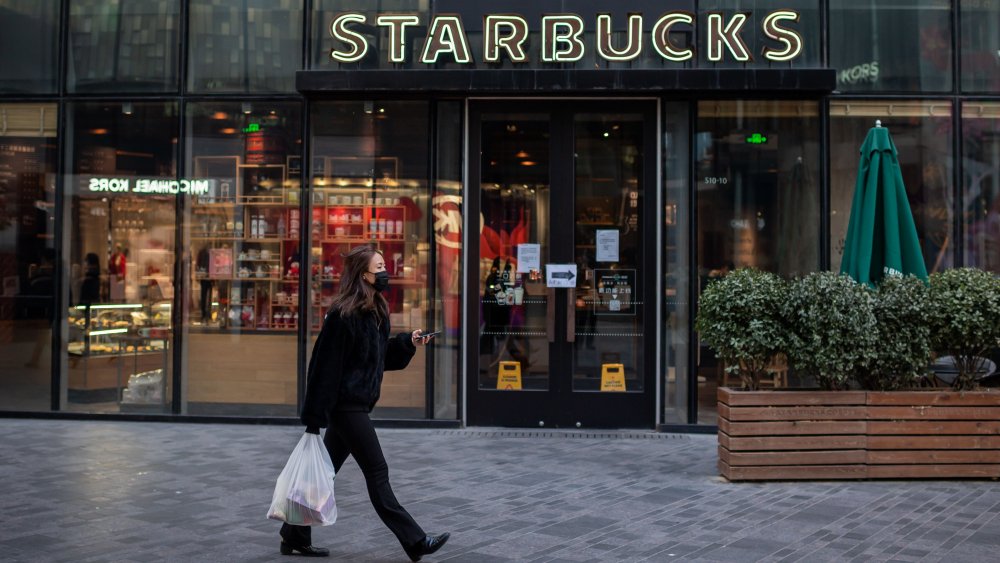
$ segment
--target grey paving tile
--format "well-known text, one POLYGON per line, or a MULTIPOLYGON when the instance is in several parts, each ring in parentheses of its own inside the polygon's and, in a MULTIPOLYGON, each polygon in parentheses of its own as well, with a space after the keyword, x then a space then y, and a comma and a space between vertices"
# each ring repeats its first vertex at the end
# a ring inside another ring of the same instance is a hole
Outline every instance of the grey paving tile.
MULTIPOLYGON (((591 438, 518 438, 516 433, 475 431, 379 430, 397 497, 429 532, 452 531, 450 544, 426 561, 809 561, 904 561, 993 562, 1000 547, 1000 493, 994 483, 973 481, 847 482, 732 484, 715 475, 717 441, 714 436, 679 436, 664 440, 591 438)), ((207 561, 284 561, 277 551, 277 523, 264 518, 274 481, 302 430, 288 427, 0 419, 0 556, 5 561, 207 561)), ((314 530, 315 543, 331 547, 332 559, 350 561, 405 561, 404 554, 371 508, 359 468, 349 459, 337 480, 339 523, 314 530)))

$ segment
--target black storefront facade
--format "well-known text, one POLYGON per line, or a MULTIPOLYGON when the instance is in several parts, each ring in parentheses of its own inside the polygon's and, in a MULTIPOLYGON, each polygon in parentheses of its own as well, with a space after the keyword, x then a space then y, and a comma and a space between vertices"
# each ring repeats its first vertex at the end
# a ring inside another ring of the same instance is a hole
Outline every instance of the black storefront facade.
MULTIPOLYGON (((404 371, 387 375, 376 417, 425 424, 579 428, 709 429, 714 422, 714 397, 725 371, 692 331, 698 294, 710 280, 740 266, 754 266, 790 277, 839 266, 859 143, 877 118, 894 133, 929 270, 972 265, 1000 272, 1000 6, 980 1, 843 2, 637 1, 610 9, 597 2, 409 2, 180 0, 0 2, 0 54, 11 63, 0 70, 0 168, 4 215, 0 220, 0 349, 0 410, 10 413, 292 421, 301 398, 306 360, 323 312, 337 286, 343 253, 359 244, 378 244, 393 279, 389 296, 393 327, 442 329, 442 336, 404 371)), ((788 385, 811 384, 791 372, 788 385)))

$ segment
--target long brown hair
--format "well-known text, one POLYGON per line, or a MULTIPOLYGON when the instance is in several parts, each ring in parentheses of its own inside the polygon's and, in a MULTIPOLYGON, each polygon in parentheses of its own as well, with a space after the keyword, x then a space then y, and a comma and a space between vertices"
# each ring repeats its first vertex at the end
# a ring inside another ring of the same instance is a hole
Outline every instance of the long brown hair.
POLYGON ((343 317, 348 317, 360 312, 374 312, 381 322, 388 318, 388 307, 386 299, 369 283, 363 279, 363 274, 369 271, 369 265, 376 253, 381 254, 373 245, 362 245, 352 249, 345 257, 339 293, 333 299, 331 310, 336 311, 343 317))

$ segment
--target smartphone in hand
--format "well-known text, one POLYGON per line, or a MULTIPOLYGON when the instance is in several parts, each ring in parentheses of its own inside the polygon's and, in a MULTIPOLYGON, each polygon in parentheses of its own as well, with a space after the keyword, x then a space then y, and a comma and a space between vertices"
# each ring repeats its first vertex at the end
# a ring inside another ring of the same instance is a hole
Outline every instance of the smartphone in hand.
POLYGON ((441 330, 437 330, 432 332, 426 332, 425 330, 421 330, 419 336, 421 338, 435 336, 439 335, 441 332, 441 330))

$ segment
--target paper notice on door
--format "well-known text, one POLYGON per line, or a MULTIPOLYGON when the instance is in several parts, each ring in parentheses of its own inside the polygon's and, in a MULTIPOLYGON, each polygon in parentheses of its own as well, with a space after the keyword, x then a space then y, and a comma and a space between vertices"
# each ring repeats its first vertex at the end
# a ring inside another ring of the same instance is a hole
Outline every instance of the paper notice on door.
POLYGON ((619 230, 596 230, 596 262, 619 262, 619 230))
POLYGON ((529 273, 533 270, 540 270, 540 244, 528 243, 517 244, 517 265, 516 272, 521 273, 529 273))

